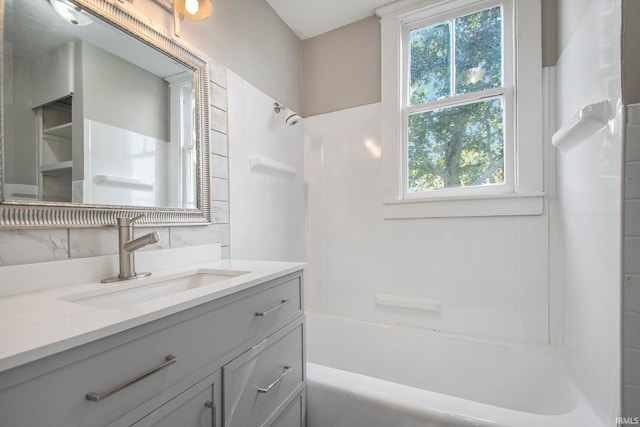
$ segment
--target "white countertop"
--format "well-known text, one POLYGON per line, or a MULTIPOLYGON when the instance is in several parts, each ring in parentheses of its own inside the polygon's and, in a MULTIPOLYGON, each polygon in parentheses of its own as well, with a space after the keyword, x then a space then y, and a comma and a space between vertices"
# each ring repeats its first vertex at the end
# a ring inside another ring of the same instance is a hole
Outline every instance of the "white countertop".
MULTIPOLYGON (((67 296, 99 290, 125 283, 142 283, 148 279, 107 284, 94 281, 66 286, 58 286, 0 298, 0 372, 61 352, 214 300, 304 268, 304 263, 257 261, 219 260, 197 264, 153 271, 150 280, 157 281, 169 275, 202 269, 248 271, 248 273, 196 288, 117 309, 103 309, 61 299, 67 296)), ((46 264, 63 266, 66 261, 46 264)))

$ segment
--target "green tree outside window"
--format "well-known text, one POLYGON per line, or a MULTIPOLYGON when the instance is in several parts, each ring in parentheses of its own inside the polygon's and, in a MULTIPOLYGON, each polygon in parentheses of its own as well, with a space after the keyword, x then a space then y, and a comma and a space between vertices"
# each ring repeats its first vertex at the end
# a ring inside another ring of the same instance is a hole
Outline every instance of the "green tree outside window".
POLYGON ((408 192, 420 192, 443 189, 504 183, 504 100, 501 95, 440 108, 429 107, 430 102, 503 86, 502 35, 502 8, 498 6, 447 21, 409 31, 409 105, 418 107, 408 116, 407 165, 408 192))

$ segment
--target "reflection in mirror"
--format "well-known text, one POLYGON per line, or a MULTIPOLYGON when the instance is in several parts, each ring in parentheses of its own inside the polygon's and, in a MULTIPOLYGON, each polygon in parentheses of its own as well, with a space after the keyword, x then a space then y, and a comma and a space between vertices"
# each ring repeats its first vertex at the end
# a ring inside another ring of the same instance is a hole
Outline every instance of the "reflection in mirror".
MULTIPOLYGON (((203 70, 183 59, 159 50, 126 33, 85 10, 74 8, 57 13, 61 0, 6 0, 4 15, 3 71, 2 75, 4 120, 2 153, 4 158, 2 194, 5 202, 67 206, 84 205, 124 207, 202 209, 198 198, 201 194, 198 149, 202 124, 199 115, 205 110, 199 103, 208 97, 202 95, 203 70)), ((91 0, 119 14, 125 13, 105 2, 91 0)))

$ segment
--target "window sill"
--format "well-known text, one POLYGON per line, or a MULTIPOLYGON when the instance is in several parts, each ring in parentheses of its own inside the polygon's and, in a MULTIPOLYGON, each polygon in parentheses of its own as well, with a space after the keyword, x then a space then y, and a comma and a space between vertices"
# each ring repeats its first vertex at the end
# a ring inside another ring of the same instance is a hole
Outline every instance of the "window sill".
POLYGON ((543 215, 544 193, 528 193, 526 194, 512 194, 433 198, 417 200, 392 200, 383 202, 383 219, 399 219, 438 218, 455 217, 517 216, 543 215))

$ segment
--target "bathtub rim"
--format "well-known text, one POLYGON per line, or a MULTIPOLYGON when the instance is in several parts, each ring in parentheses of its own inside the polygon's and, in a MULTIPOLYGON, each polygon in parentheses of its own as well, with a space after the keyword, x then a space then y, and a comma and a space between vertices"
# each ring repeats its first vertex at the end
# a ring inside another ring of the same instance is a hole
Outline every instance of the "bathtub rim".
MULTIPOLYGON (((538 414, 510 409, 439 393, 335 368, 307 361, 307 388, 322 387, 374 403, 378 407, 382 405, 408 413, 419 418, 431 421, 454 422, 462 426, 511 427, 515 426, 522 427, 563 427, 577 425, 584 427, 605 427, 574 384, 569 384, 576 396, 576 404, 573 409, 563 414, 549 415, 538 414), (344 387, 345 382, 338 379, 346 379, 350 387, 344 387), (424 401, 430 401, 429 405, 425 405, 424 401)), ((307 397, 313 396, 313 392, 308 392, 307 397)))
POLYGON ((602 422, 597 415, 564 364, 560 348, 551 344, 543 345, 527 343, 517 343, 470 336, 432 329, 427 329, 401 324, 386 324, 374 321, 357 319, 310 310, 304 313, 307 332, 307 340, 309 340, 309 324, 313 325, 314 320, 323 320, 342 321, 364 326, 380 328, 388 330, 396 328, 422 334, 431 335, 478 344, 493 346, 508 350, 540 352, 551 358, 564 375, 562 379, 571 394, 572 403, 570 409, 554 414, 545 414, 510 408, 477 401, 463 397, 455 396, 374 377, 321 364, 315 361, 310 356, 307 347, 307 364, 321 366, 339 371, 361 376, 412 389, 446 397, 452 399, 493 408, 498 410, 521 414, 527 414, 533 417, 561 417, 569 416, 568 421, 575 422, 573 416, 578 415, 591 423, 586 425, 603 426, 602 422))

